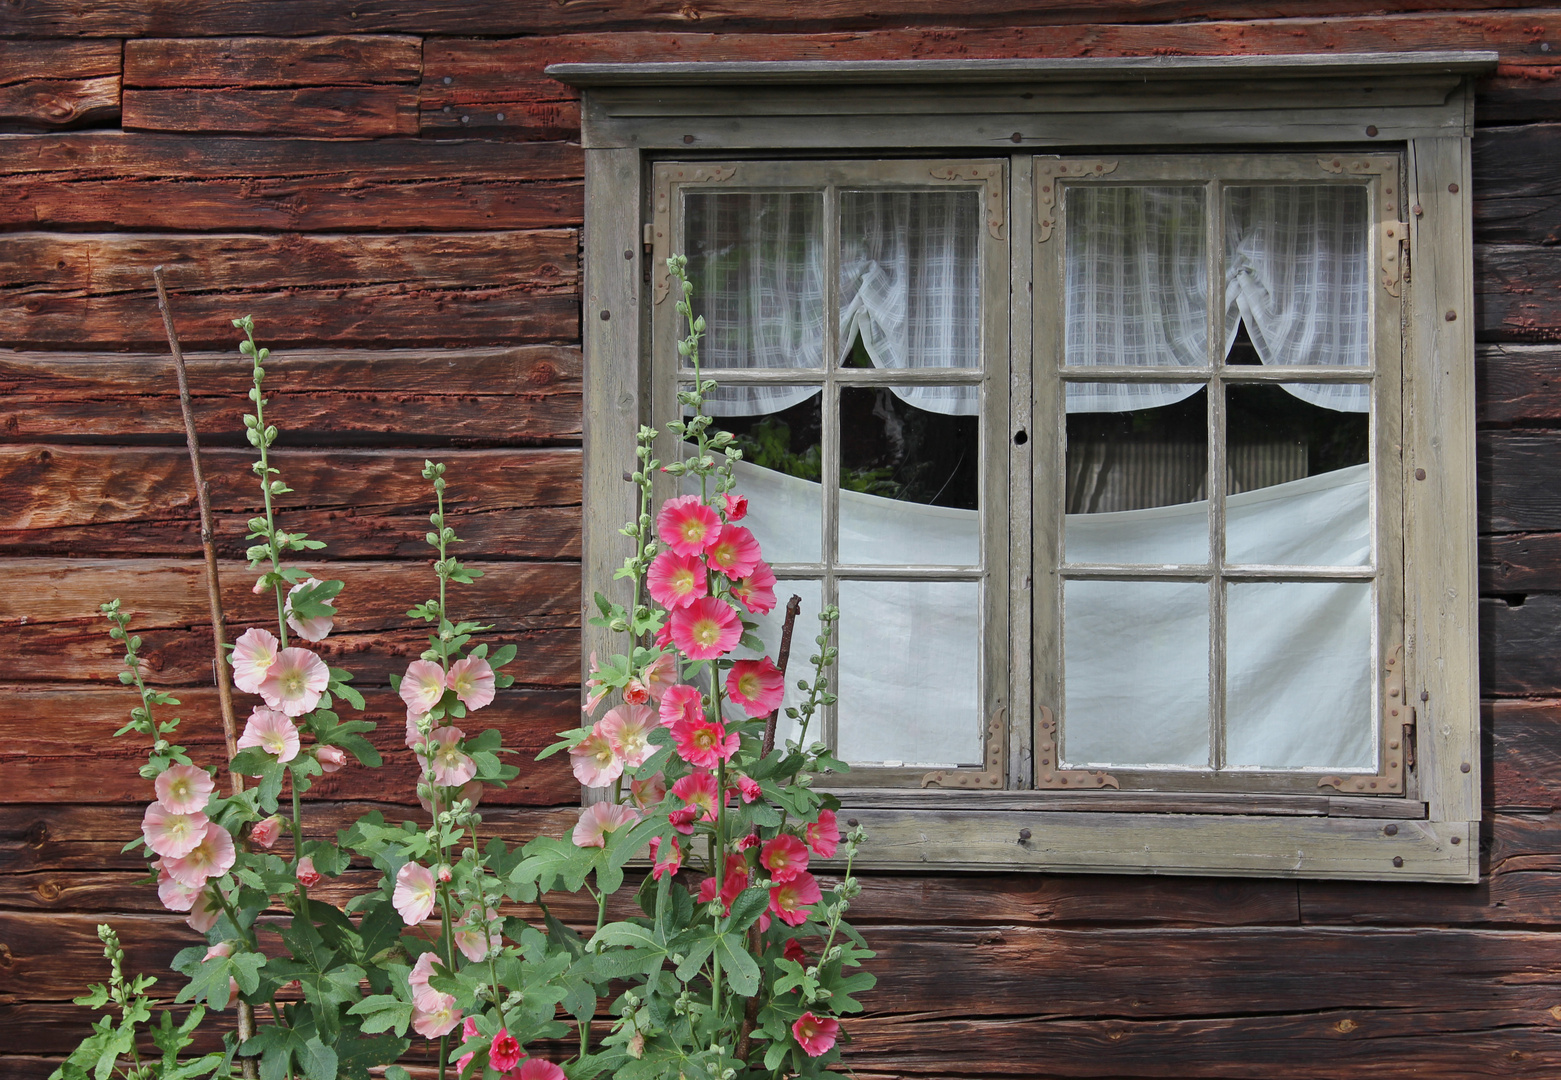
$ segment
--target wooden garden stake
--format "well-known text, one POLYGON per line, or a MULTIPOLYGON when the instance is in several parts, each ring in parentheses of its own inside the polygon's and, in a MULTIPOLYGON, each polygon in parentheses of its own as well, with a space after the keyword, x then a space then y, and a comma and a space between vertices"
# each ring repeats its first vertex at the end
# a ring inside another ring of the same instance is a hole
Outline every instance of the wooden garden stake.
MULTIPOLYGON (((795 620, 800 612, 801 602, 800 596, 794 595, 788 601, 781 640, 777 656, 777 666, 782 676, 784 692, 784 677, 786 672, 795 620)), ((772 712, 767 719, 762 749, 762 754, 766 755, 773 751, 780 710, 779 704, 772 712)))

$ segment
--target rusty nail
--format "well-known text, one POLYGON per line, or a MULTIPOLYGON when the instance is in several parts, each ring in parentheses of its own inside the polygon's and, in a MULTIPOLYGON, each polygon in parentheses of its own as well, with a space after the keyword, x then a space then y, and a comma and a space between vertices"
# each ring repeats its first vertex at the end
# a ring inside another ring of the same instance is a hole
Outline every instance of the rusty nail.
POLYGON ((1451 837, 1451 844, 1457 845, 1461 843, 1461 837, 1454 835, 1456 836, 1451 837))
POLYGON ((610 311, 606 309, 602 309, 599 316, 602 321, 606 321, 610 320, 610 311))
POLYGON ((1412 208, 1413 214, 1417 217, 1423 216, 1423 209, 1421 205, 1417 203, 1412 208))
POLYGON ((1420 694, 1420 700, 1424 702, 1428 701, 1429 697, 1428 691, 1422 690, 1420 694))
POLYGON ((624 254, 624 258, 627 260, 632 260, 633 256, 633 251, 625 249, 624 254))
POLYGON ((1456 311, 1450 309, 1444 314, 1444 319, 1449 322, 1456 321, 1457 316, 1456 311))
POLYGON ((1374 125, 1368 125, 1365 130, 1365 134, 1369 137, 1376 137, 1378 134, 1378 128, 1374 125))
POLYGON ((1017 143, 1021 143, 1023 140, 1023 135, 1019 132, 1014 132, 1010 137, 1012 142, 1017 143))
POLYGON ((1471 770, 1471 766, 1469 762, 1463 762, 1460 766, 1461 773, 1468 774, 1471 770))
POLYGON ((1404 866, 1404 859, 1400 856, 1395 856, 1392 861, 1395 868, 1404 866))
POLYGON ((685 144, 691 144, 695 142, 695 137, 689 133, 682 137, 685 144))
POLYGON ((1395 836, 1398 832, 1398 826, 1395 824, 1389 824, 1384 827, 1385 834, 1389 836, 1395 836))
POLYGON ((1021 842, 1028 841, 1031 837, 1031 830, 1027 828, 1021 828, 1018 835, 1021 842))
POLYGON ((856 827, 859 823, 858 819, 854 818, 850 818, 846 820, 849 827, 856 827))
POLYGON ((1456 183, 1450 183, 1447 190, 1451 193, 1455 194, 1459 192, 1459 185, 1456 183))
POLYGON ((1426 471, 1422 468, 1417 468, 1415 471, 1415 479, 1421 481, 1426 480, 1426 471))

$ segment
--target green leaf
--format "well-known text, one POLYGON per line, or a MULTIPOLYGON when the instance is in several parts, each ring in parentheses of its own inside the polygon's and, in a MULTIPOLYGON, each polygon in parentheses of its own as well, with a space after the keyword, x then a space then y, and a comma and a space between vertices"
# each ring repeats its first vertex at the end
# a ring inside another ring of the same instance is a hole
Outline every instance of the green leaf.
POLYGON ((727 983, 735 994, 741 997, 752 997, 758 992, 760 981, 759 967, 747 949, 741 936, 733 933, 723 933, 716 941, 715 954, 720 961, 727 983))
POLYGON ((334 1048, 325 1045, 316 1037, 308 1040, 305 1044, 300 1063, 306 1076, 311 1080, 337 1080, 338 1072, 338 1056, 334 1048))
POLYGON ((361 1000, 348 1009, 348 1014, 363 1017, 362 1030, 370 1034, 383 1032, 394 1028, 397 1035, 405 1035, 411 1020, 413 1004, 399 999, 391 995, 375 995, 361 1000))

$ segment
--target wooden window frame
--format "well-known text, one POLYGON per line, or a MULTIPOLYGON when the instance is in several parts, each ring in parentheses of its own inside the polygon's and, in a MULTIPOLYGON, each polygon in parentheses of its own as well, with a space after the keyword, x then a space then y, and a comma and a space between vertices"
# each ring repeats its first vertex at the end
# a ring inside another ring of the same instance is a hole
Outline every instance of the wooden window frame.
MULTIPOLYGON (((1038 200, 1030 162, 1039 154, 1071 159, 1147 153, 1402 156, 1406 186, 1398 203, 1403 238, 1377 238, 1383 256, 1407 238, 1408 260, 1399 259, 1404 368, 1395 466, 1400 478, 1404 578, 1398 696, 1417 721, 1414 766, 1403 776, 1404 795, 1372 795, 1350 783, 1335 794, 1033 789, 1044 716, 1029 684, 1034 641, 1029 556, 1010 559, 1009 716, 1036 721, 1008 723, 993 758, 1006 789, 842 789, 843 816, 868 828, 863 864, 884 869, 1030 870, 1472 882, 1478 880, 1480 795, 1475 562, 1473 304, 1470 193, 1471 78, 1495 67, 1493 52, 1078 60, 593 64, 555 64, 548 74, 583 89, 582 131, 586 168, 584 251, 585 461, 582 612, 622 559, 616 526, 634 513, 622 471, 652 392, 650 284, 655 163, 771 158, 1010 157, 1008 215, 1012 282, 1034 281, 1038 200)), ((1021 379, 1037 349, 1027 301, 1010 304, 1008 339, 1012 350, 1009 433, 1033 430, 1031 388, 1021 379)), ((1021 446, 1009 477, 1011 506, 1028 507, 1030 459, 1021 446)), ((1028 552, 1033 540, 1029 514, 1010 515, 1013 551, 1028 552)), ((587 627, 584 653, 608 644, 587 627)))

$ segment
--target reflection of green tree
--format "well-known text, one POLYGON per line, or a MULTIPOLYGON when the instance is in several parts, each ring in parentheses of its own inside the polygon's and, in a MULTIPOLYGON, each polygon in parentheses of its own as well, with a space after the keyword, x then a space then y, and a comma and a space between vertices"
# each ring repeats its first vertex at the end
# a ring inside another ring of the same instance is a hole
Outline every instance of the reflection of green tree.
MULTIPOLYGON (((758 422, 746 433, 736 437, 736 445, 742 450, 744 459, 756 465, 802 479, 817 482, 822 475, 821 448, 815 443, 800 454, 791 450, 791 437, 789 425, 775 418, 767 418, 758 422)), ((903 488, 892 480, 894 468, 885 467, 873 469, 840 469, 841 489, 891 498, 900 498, 903 488)))

